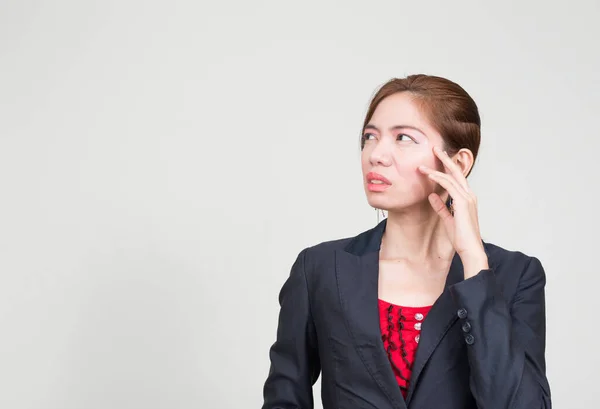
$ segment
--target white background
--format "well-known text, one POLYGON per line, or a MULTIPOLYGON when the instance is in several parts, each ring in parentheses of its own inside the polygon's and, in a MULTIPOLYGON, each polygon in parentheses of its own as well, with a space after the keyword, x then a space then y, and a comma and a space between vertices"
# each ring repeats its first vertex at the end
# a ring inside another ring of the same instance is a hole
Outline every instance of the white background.
POLYGON ((598 279, 598 110, 600 103, 599 1, 438 2, 288 1, 0 1, 0 407, 9 409, 258 408, 262 403, 262 388, 268 369, 268 349, 275 338, 278 292, 299 250, 322 241, 354 235, 375 225, 378 217, 365 201, 361 184, 358 137, 369 99, 378 86, 389 79, 419 72, 444 76, 461 84, 477 100, 482 118, 482 149, 470 181, 480 200, 480 216, 484 240, 540 258, 547 271, 547 364, 555 408, 588 409, 597 405, 599 355, 597 345, 598 279))

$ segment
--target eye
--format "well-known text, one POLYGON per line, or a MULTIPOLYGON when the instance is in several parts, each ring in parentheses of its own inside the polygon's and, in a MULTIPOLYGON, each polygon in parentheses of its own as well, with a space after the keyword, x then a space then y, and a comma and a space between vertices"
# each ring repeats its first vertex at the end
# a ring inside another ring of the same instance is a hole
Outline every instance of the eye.
POLYGON ((371 133, 367 133, 363 134, 363 138, 362 136, 363 141, 371 140, 375 138, 375 135, 371 133))
POLYGON ((416 143, 416 142, 413 138, 406 134, 398 134, 397 139, 399 141, 411 141, 416 143))

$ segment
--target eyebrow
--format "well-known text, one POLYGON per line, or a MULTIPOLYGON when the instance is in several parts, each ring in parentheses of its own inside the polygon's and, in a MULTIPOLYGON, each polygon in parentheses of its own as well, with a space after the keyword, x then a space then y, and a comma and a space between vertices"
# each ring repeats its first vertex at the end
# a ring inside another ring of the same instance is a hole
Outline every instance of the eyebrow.
MULTIPOLYGON (((411 129, 417 131, 426 136, 425 132, 418 128, 410 125, 395 125, 388 129, 391 131, 395 131, 401 129, 411 129)), ((366 130, 369 129, 379 132, 379 130, 376 126, 371 124, 367 124, 364 129, 366 130)))

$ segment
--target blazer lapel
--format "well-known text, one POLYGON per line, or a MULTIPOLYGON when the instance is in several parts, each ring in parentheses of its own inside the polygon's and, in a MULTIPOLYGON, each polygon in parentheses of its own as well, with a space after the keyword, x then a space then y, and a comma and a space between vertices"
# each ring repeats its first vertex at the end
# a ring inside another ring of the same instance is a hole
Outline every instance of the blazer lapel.
POLYGON ((339 298, 344 314, 347 328, 357 352, 369 373, 396 409, 407 409, 383 345, 379 323, 378 296, 379 250, 386 220, 384 220, 374 228, 363 233, 355 238, 345 250, 336 251, 336 276, 338 284, 339 298))
MULTIPOLYGON (((464 280, 464 270, 462 262, 459 255, 455 252, 445 283, 445 288, 443 292, 433 305, 430 311, 423 322, 420 339, 413 364, 409 388, 405 404, 409 405, 417 386, 424 367, 434 351, 452 325, 458 320, 457 309, 456 305, 449 290, 449 287, 464 280)), ((490 269, 495 269, 494 261, 490 255, 486 243, 482 241, 490 269)))
POLYGON ((423 322, 420 337, 419 345, 417 349, 413 363, 411 377, 406 402, 408 406, 413 395, 423 369, 433 352, 449 329, 458 319, 455 304, 449 291, 448 287, 454 284, 464 280, 464 272, 462 263, 458 254, 454 254, 446 280, 445 289, 433 305, 423 322))

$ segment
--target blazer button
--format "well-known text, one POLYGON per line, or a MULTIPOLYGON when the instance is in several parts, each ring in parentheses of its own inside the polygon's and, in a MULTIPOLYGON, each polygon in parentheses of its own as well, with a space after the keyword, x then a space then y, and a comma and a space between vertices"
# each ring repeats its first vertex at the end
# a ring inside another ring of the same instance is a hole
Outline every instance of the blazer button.
POLYGON ((468 334, 465 336, 465 340, 468 345, 473 345, 475 340, 474 336, 472 334, 468 334))
POLYGON ((470 332, 471 328, 471 324, 467 321, 466 320, 462 326, 462 328, 463 332, 467 333, 470 332))
POLYGON ((457 313, 458 317, 461 319, 465 319, 467 317, 467 313, 466 309, 462 308, 460 308, 457 313))

